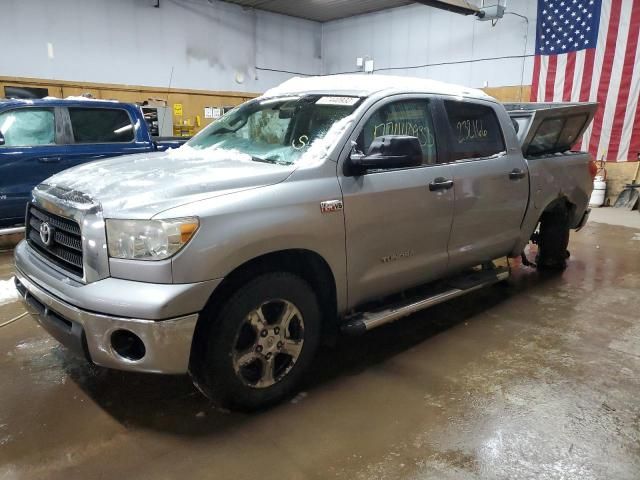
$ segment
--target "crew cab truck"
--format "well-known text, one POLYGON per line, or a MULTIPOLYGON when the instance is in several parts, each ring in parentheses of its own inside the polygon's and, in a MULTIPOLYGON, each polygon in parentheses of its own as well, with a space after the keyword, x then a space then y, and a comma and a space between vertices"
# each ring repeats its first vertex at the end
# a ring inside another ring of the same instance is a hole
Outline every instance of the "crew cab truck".
POLYGON ((0 100, 0 228, 24 223, 25 211, 33 187, 54 174, 70 167, 101 158, 138 153, 145 153, 180 146, 187 139, 171 138, 152 138, 140 109, 137 105, 107 101, 100 101, 79 97, 67 99, 13 100, 0 100))
POLYGON ((26 216, 27 238, 15 249, 16 285, 30 312, 56 338, 102 367, 169 374, 190 373, 196 385, 218 404, 247 409, 268 405, 291 393, 309 366, 323 334, 361 333, 425 307, 508 278, 508 268, 494 266, 493 259, 520 255, 533 235, 539 245, 538 267, 564 269, 569 230, 580 228, 586 221, 593 174, 588 153, 569 151, 591 120, 596 105, 548 106, 512 105, 509 110, 481 91, 425 80, 372 75, 292 79, 226 114, 178 149, 151 157, 145 154, 93 162, 53 176, 34 189, 26 216))

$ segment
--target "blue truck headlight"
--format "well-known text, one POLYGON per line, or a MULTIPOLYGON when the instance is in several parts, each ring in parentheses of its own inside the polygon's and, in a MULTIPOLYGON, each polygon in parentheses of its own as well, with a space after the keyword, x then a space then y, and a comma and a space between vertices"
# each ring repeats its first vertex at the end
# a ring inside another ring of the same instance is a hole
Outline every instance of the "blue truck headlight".
POLYGON ((106 226, 108 252, 110 257, 115 258, 154 261, 170 258, 188 243, 199 227, 199 220, 195 217, 184 217, 186 218, 155 220, 132 220, 106 219, 106 226))

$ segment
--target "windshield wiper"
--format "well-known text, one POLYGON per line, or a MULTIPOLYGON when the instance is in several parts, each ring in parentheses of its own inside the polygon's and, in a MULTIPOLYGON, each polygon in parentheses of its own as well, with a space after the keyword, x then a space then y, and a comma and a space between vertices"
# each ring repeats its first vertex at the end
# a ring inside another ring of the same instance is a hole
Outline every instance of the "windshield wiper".
POLYGON ((257 162, 273 164, 274 162, 270 160, 253 155, 251 157, 253 161, 257 162))
POLYGON ((273 164, 278 165, 287 166, 291 164, 290 162, 283 161, 276 157, 274 158, 264 158, 253 155, 252 156, 252 160, 257 162, 273 164))

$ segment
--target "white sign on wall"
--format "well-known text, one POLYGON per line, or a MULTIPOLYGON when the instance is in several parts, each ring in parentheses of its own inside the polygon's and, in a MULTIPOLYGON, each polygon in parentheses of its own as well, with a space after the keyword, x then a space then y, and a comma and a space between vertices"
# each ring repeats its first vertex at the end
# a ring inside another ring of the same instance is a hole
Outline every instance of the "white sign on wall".
POLYGON ((222 115, 222 109, 218 107, 205 107, 204 110, 204 118, 216 119, 221 117, 222 115))

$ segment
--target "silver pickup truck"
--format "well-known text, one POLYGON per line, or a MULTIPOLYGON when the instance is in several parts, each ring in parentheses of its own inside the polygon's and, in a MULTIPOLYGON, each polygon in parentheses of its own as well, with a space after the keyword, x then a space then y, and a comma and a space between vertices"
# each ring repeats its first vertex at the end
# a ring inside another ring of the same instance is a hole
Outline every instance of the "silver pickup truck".
POLYGON ((508 278, 509 268, 495 266, 494 259, 519 256, 532 238, 539 246, 536 262, 539 268, 564 269, 570 228, 578 229, 586 222, 594 165, 587 153, 569 151, 594 116, 595 104, 540 104, 504 105, 480 91, 426 80, 373 75, 337 76, 291 80, 224 115, 179 149, 92 162, 55 175, 34 189, 26 214, 26 239, 15 249, 16 285, 30 312, 50 334, 97 365, 124 370, 191 375, 196 385, 219 405, 250 409, 276 402, 293 391, 312 360, 323 335, 361 333, 421 309, 508 278))

